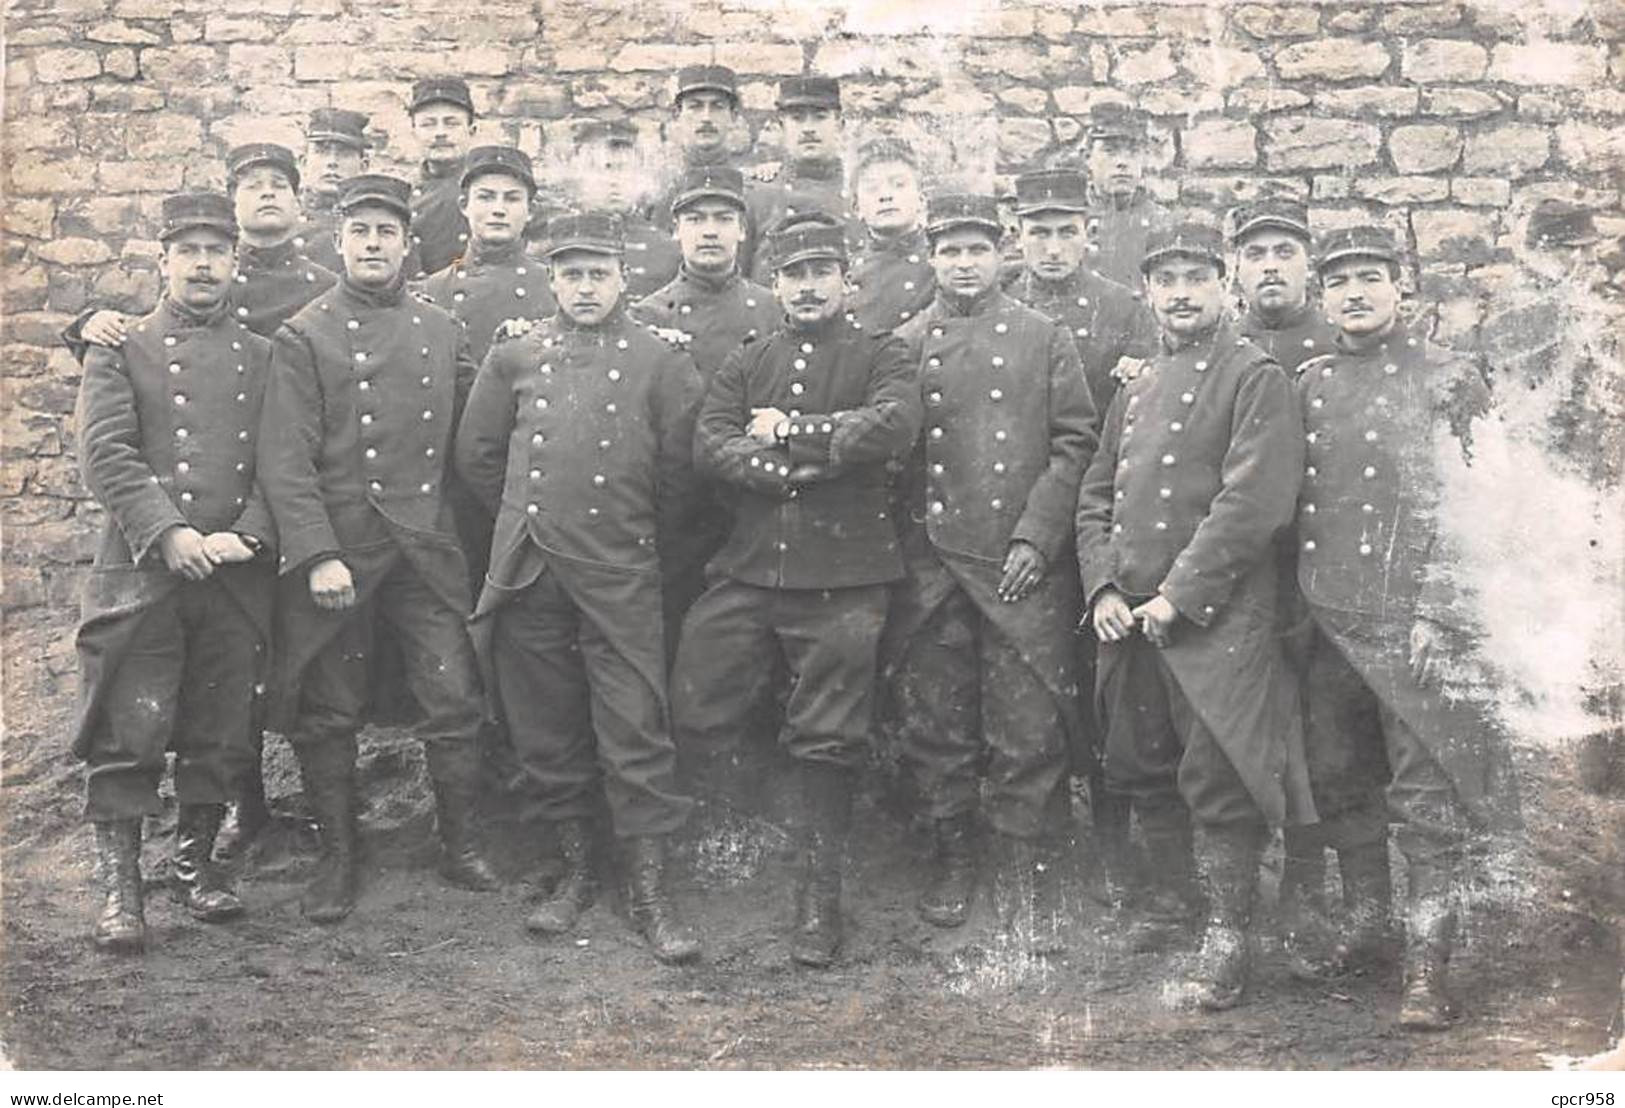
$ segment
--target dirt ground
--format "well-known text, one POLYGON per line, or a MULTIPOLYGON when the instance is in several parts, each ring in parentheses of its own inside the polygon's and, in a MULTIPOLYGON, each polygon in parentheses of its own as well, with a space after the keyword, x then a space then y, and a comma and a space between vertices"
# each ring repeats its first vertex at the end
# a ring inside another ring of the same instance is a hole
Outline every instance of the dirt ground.
MULTIPOLYGON (((788 842, 771 796, 756 814, 703 820, 681 849, 680 901, 708 940, 704 960, 692 968, 659 967, 628 928, 618 897, 602 898, 573 940, 540 942, 525 934, 521 921, 547 874, 547 843, 506 809, 492 835, 509 887, 484 896, 445 887, 433 873, 433 836, 416 744, 394 730, 365 736, 367 874, 358 911, 340 926, 318 927, 302 920, 296 902, 313 847, 286 751, 273 744, 271 790, 282 818, 241 883, 249 915, 230 925, 198 925, 156 888, 149 898, 149 953, 139 958, 104 957, 90 946, 92 863, 89 831, 78 822, 81 780, 61 737, 72 695, 57 625, 25 622, 8 627, 3 797, 3 1050, 17 1068, 769 1068, 1029 1068, 1534 1068, 1599 1051, 1619 1036, 1620 964, 1615 922, 1625 897, 1620 803, 1581 792, 1563 756, 1522 751, 1519 768, 1532 795, 1530 849, 1501 859, 1475 882, 1454 980, 1469 1016, 1445 1034, 1415 1036, 1393 1028, 1398 978, 1383 974, 1318 985, 1292 980, 1270 932, 1268 888, 1258 928, 1266 937, 1254 988, 1241 1008, 1213 1016, 1184 1009, 1175 983, 1185 954, 1129 954, 1093 896, 1098 882, 1086 835, 1062 870, 1064 955, 1036 959, 995 933, 986 904, 962 933, 943 933, 918 922, 911 905, 928 844, 869 797, 860 803, 848 889, 846 954, 838 968, 820 973, 790 966, 785 938, 792 910, 788 842)), ((145 871, 160 877, 171 821, 149 820, 145 871)))

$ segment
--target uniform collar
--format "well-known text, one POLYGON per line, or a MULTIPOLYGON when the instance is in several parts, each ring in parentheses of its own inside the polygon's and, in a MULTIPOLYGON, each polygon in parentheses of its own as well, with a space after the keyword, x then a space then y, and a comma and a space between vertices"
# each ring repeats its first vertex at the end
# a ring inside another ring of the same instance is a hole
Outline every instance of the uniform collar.
POLYGON ((1199 347, 1204 347, 1210 351, 1217 349, 1232 332, 1230 323, 1222 316, 1207 332, 1198 335, 1188 341, 1181 340, 1177 344, 1171 340, 1166 330, 1161 331, 1158 338, 1159 348, 1163 354, 1174 355, 1199 347))
POLYGON ((1125 200, 1119 200, 1114 194, 1098 190, 1091 186, 1088 191, 1090 201, 1098 210, 1130 211, 1140 206, 1148 198, 1144 186, 1137 186, 1134 192, 1125 200))
POLYGON ((783 317, 783 329, 789 334, 798 338, 815 339, 823 339, 833 334, 839 329, 848 325, 844 312, 838 312, 830 318, 813 325, 804 325, 787 315, 783 317))
POLYGON ((610 313, 599 323, 590 325, 577 324, 561 308, 557 314, 557 329, 562 333, 586 339, 598 336, 605 336, 618 332, 626 321, 626 305, 624 295, 610 313))
POLYGON ((298 247, 292 237, 272 246, 255 246, 244 242, 239 245, 240 268, 252 270, 261 270, 273 268, 283 264, 298 253, 298 247))
POLYGON ((1314 296, 1306 296, 1304 303, 1283 317, 1275 324, 1268 320, 1249 303, 1246 314, 1247 325, 1251 328, 1260 331, 1289 331, 1312 321, 1312 314, 1319 308, 1314 296))
POLYGON ((341 278, 340 289, 344 298, 356 306, 374 308, 387 308, 400 304, 404 296, 405 284, 404 267, 390 285, 378 289, 366 288, 354 283, 347 274, 341 278))
POLYGON ((464 268, 475 265, 505 265, 518 263, 524 254, 524 243, 521 237, 508 243, 491 246, 481 244, 470 238, 469 251, 464 263, 464 268))
POLYGON ((815 158, 791 160, 788 176, 795 179, 823 181, 838 181, 842 173, 842 161, 838 158, 815 158))
POLYGON ((723 274, 715 276, 694 271, 685 262, 680 265, 680 276, 685 284, 693 285, 708 295, 714 296, 723 293, 739 281, 739 274, 736 266, 723 274))
POLYGON ((900 255, 914 253, 924 256, 926 252, 926 240, 923 228, 916 227, 908 231, 889 237, 876 235, 872 231, 866 232, 866 243, 869 250, 876 253, 888 253, 900 255))
POLYGON ((437 182, 449 177, 455 177, 460 174, 464 166, 464 159, 442 164, 432 162, 425 158, 421 163, 421 174, 424 181, 428 182, 432 181, 437 182))
POLYGON ((1335 345, 1340 353, 1360 358, 1375 358, 1393 351, 1405 351, 1415 344, 1403 322, 1396 316, 1389 330, 1384 335, 1364 337, 1355 341, 1340 329, 1335 340, 1335 345))
POLYGON ((227 317, 232 309, 229 299, 224 299, 211 310, 204 312, 200 312, 187 306, 172 298, 166 293, 160 302, 165 316, 166 330, 175 331, 207 328, 227 317))
POLYGON ((991 287, 968 301, 939 287, 936 298, 942 315, 953 318, 968 318, 984 314, 997 305, 1004 297, 996 281, 991 287))

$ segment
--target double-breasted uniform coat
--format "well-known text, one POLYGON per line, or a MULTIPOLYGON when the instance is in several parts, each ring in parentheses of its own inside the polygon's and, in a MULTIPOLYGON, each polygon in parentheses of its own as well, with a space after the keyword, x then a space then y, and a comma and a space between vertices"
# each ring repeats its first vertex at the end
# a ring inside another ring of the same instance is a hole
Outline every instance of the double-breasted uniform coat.
POLYGON ((702 406, 693 449, 699 470, 736 491, 731 535, 708 567, 712 584, 688 613, 673 674, 673 703, 679 746, 703 758, 738 744, 782 657, 792 675, 781 736, 791 757, 852 768, 865 758, 871 723, 877 651, 887 605, 887 585, 903 576, 903 567, 888 494, 888 464, 906 453, 918 432, 921 411, 916 372, 903 341, 890 334, 868 332, 839 315, 813 328, 783 322, 772 334, 745 343, 716 371, 702 406), (747 435, 753 409, 771 407, 788 413, 787 438, 770 446, 747 435))
POLYGON ((1278 321, 1267 321, 1250 305, 1242 314, 1239 324, 1239 332, 1266 352, 1295 380, 1304 362, 1333 351, 1337 329, 1326 317, 1324 309, 1318 300, 1311 296, 1299 309, 1278 321))
POLYGON ((294 742, 349 738, 358 729, 367 703, 374 636, 383 624, 400 647, 408 686, 425 715, 418 732, 426 741, 459 743, 474 739, 484 715, 479 680, 465 621, 471 606, 467 573, 446 493, 452 439, 461 403, 475 372, 463 330, 449 313, 405 292, 401 283, 371 290, 345 280, 290 319, 277 334, 259 454, 261 480, 278 525, 281 545, 275 722, 294 742), (308 588, 308 570, 326 558, 341 558, 353 578, 357 600, 348 610, 317 608, 308 588))
POLYGON ((1060 281, 1045 281, 1025 267, 1006 287, 1008 295, 1062 324, 1075 343, 1098 416, 1103 419, 1119 384, 1112 372, 1123 357, 1142 359, 1150 356, 1156 345, 1157 330, 1155 321, 1142 295, 1081 265, 1070 278, 1060 281))
POLYGON ((338 226, 338 214, 335 208, 339 195, 337 191, 324 191, 306 190, 302 207, 303 217, 295 230, 292 241, 297 250, 317 264, 336 274, 343 271, 343 263, 337 249, 335 236, 338 226))
MULTIPOLYGON (((1457 656, 1468 644, 1469 626, 1456 600, 1449 546, 1436 518, 1441 466, 1467 464, 1473 422, 1488 414, 1489 394, 1474 366, 1442 357, 1398 323, 1385 337, 1359 347, 1340 339, 1337 351, 1306 363, 1298 383, 1306 440, 1304 479, 1297 507, 1298 579, 1316 631, 1308 683, 1309 753, 1316 794, 1335 816, 1371 796, 1388 776, 1388 808, 1402 824, 1400 845, 1440 848, 1455 843, 1467 830, 1497 825, 1513 812, 1506 754, 1484 705, 1476 697, 1448 695, 1437 682, 1419 683, 1409 665, 1411 629, 1423 619, 1446 632, 1446 649, 1457 656), (1374 742, 1369 729, 1343 725, 1374 707, 1382 733, 1374 742)), ((1379 841, 1387 819, 1347 810, 1346 830, 1379 841)))
POLYGON ((1025 838, 1038 834, 1046 805, 1066 778, 1069 736, 1077 730, 1078 667, 1073 632, 1081 599, 1071 553, 1078 483, 1096 444, 1098 423, 1074 344, 1063 326, 994 288, 967 306, 940 292, 927 310, 899 330, 918 368, 925 415, 923 431, 900 479, 898 511, 908 574, 896 591, 887 633, 887 657, 902 721, 902 751, 917 768, 932 818, 949 818, 975 808, 980 767, 986 750, 987 816, 996 831, 1025 838), (1039 585, 1019 601, 1006 603, 997 594, 1011 542, 1028 542, 1043 556, 1047 570, 1039 585))
MULTIPOLYGON (((781 165, 772 180, 749 185, 745 191, 749 223, 758 229, 764 243, 787 217, 814 212, 825 213, 841 220, 849 244, 859 241, 861 227, 853 214, 845 193, 844 168, 839 160, 813 159, 790 159, 781 165)), ((769 250, 757 248, 748 271, 752 279, 765 285, 771 283, 772 263, 769 250)))
POLYGON ((1089 237, 1089 257, 1086 264, 1104 277, 1129 287, 1137 287, 1141 277, 1140 267, 1152 228, 1170 219, 1169 210, 1142 188, 1124 202, 1107 195, 1097 195, 1087 221, 1089 237))
POLYGON ((1159 594, 1169 599, 1181 617, 1160 650, 1137 631, 1125 642, 1099 644, 1096 703, 1107 733, 1105 772, 1110 786, 1139 800, 1161 800, 1177 789, 1199 823, 1312 823, 1314 811, 1304 761, 1301 719, 1294 680, 1281 655, 1275 633, 1276 563, 1271 553, 1274 535, 1290 521, 1302 472, 1302 424, 1287 376, 1265 353, 1222 323, 1192 343, 1176 345, 1164 337, 1148 366, 1117 393, 1105 424, 1100 448, 1084 476, 1077 507, 1077 549, 1085 596, 1091 607, 1105 587, 1115 587, 1134 605, 1159 594))
POLYGON ((902 326, 930 304, 936 292, 935 273, 931 266, 929 244, 921 228, 890 238, 880 238, 866 231, 860 240, 849 277, 854 293, 850 307, 855 318, 863 328, 871 330, 894 330, 902 326))
POLYGON ((660 228, 639 212, 624 215, 622 222, 622 238, 625 251, 624 259, 625 287, 623 294, 627 303, 635 303, 659 290, 676 277, 681 266, 681 252, 670 231, 660 228))
POLYGON ((410 196, 411 216, 411 247, 402 268, 409 279, 423 278, 440 272, 463 255, 470 237, 469 226, 460 206, 462 174, 465 168, 465 159, 450 163, 422 162, 420 180, 413 186, 410 196))
POLYGON ((652 335, 618 308, 601 325, 580 328, 560 313, 524 335, 495 345, 475 382, 458 436, 458 470, 496 516, 492 564, 473 619, 477 645, 543 819, 587 819, 595 810, 600 771, 617 835, 657 835, 676 829, 687 815, 687 801, 676 792, 663 640, 659 546, 683 520, 691 497, 693 420, 701 386, 690 356, 652 335))
POLYGON ((160 813, 157 789, 169 748, 177 752, 176 791, 183 804, 214 804, 233 799, 233 785, 252 761, 271 632, 275 527, 256 483, 256 446, 271 346, 233 317, 229 304, 202 315, 165 297, 155 311, 135 321, 122 348, 89 347, 80 398, 80 452, 86 483, 108 514, 86 590, 77 640, 82 680, 73 751, 89 762, 87 815, 93 819, 120 819, 160 813), (168 569, 157 547, 159 537, 173 526, 190 526, 205 534, 228 530, 257 539, 263 551, 251 562, 219 566, 203 581, 188 581, 168 569))

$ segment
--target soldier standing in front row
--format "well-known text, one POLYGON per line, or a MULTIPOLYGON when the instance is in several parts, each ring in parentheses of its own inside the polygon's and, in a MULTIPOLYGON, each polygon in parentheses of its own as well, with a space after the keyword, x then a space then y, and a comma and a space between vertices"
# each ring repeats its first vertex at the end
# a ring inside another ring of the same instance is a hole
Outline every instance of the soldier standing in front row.
POLYGON ((1339 804, 1327 835, 1338 852, 1350 917, 1332 968, 1350 970, 1380 952, 1389 926, 1388 820, 1394 820, 1408 872, 1404 990, 1397 1022, 1404 1028, 1423 1030, 1447 1027, 1454 1010, 1444 981, 1457 921, 1453 888, 1470 840, 1512 815, 1509 768, 1494 722, 1473 698, 1450 691, 1452 670, 1463 667, 1469 625, 1451 582, 1450 545, 1437 518, 1444 466, 1470 464, 1473 423, 1488 414, 1489 393, 1472 365, 1440 359, 1398 319, 1400 254, 1390 233, 1377 226, 1358 226, 1328 234, 1317 260, 1328 309, 1339 326, 1335 352, 1306 363, 1298 385, 1308 445, 1298 511, 1298 579, 1315 629, 1307 685, 1311 772, 1317 803, 1325 796, 1339 804), (1388 772, 1386 811, 1372 784, 1388 772))
POLYGON ((411 189, 412 239, 404 273, 409 280, 438 273, 464 253, 470 229, 460 206, 461 175, 475 125, 476 114, 468 83, 459 77, 431 77, 415 82, 408 110, 413 132, 422 158, 420 182, 411 189))
POLYGON ((920 404, 916 375, 900 338, 855 328, 845 317, 846 248, 842 228, 832 216, 793 221, 768 239, 776 270, 775 292, 786 319, 772 335, 744 343, 713 377, 696 430, 695 457, 702 470, 737 491, 733 532, 710 566, 713 584, 688 613, 672 678, 674 717, 680 750, 704 767, 710 756, 739 745, 781 657, 792 675, 781 736, 795 764, 804 813, 798 839, 802 863, 792 959, 817 968, 832 964, 841 941, 840 896, 855 771, 866 757, 872 714, 876 655, 887 606, 887 585, 903 573, 889 508, 887 463, 905 454, 919 430, 920 404))
POLYGON ((179 803, 172 875, 177 893, 195 918, 212 922, 240 915, 243 905, 210 867, 210 855, 225 809, 253 758, 258 695, 266 675, 274 577, 267 557, 276 534, 255 480, 255 442, 271 346, 232 317, 229 297, 237 229, 229 199, 214 192, 165 197, 160 234, 165 295, 155 311, 137 320, 121 350, 95 345, 87 353, 81 395, 80 455, 87 485, 108 513, 77 639, 81 668, 81 706, 73 750, 89 763, 86 815, 94 823, 104 904, 93 933, 97 946, 114 951, 140 951, 145 940, 140 852, 142 818, 163 812, 157 791, 168 749, 176 751, 175 788, 179 803))
POLYGON ((306 130, 306 144, 302 165, 304 188, 301 198, 304 218, 294 232, 294 246, 318 264, 336 273, 343 269, 336 242, 337 224, 336 207, 344 181, 366 171, 368 144, 365 133, 370 117, 360 112, 335 108, 319 108, 312 111, 306 130))
POLYGON ((937 841, 934 868, 918 907, 926 921, 945 928, 964 924, 973 893, 975 822, 979 806, 995 834, 1001 926, 1030 927, 1037 859, 1035 848, 1048 808, 1066 797, 1069 736, 1077 730, 1078 678, 1073 630, 1080 599, 1071 555, 1078 482, 1097 442, 1097 420, 1074 344, 1061 324, 1013 300, 998 288, 1000 221, 992 197, 946 195, 930 201, 926 226, 938 291, 932 305, 898 331, 919 367, 926 426, 902 479, 901 528, 908 576, 896 594, 887 631, 902 719, 901 750, 918 777, 937 841))
POLYGON ((1093 205, 1090 218, 1092 267, 1104 277, 1135 288, 1141 280, 1140 264, 1152 228, 1169 219, 1169 213, 1144 187, 1145 161, 1149 137, 1144 115, 1127 105, 1107 101, 1091 107, 1085 161, 1093 205))
POLYGON ((323 864, 301 900, 304 911, 314 922, 336 922, 354 910, 356 737, 369 694, 369 656, 381 631, 399 641, 410 689, 426 717, 419 727, 435 792, 444 877, 463 888, 492 889, 500 883, 482 854, 475 814, 482 695, 465 619, 470 607, 466 565, 455 535, 445 489, 452 438, 462 400, 475 372, 462 330, 449 313, 406 294, 401 268, 410 240, 410 184, 394 177, 367 174, 350 180, 338 207, 346 274, 340 285, 308 306, 278 331, 259 453, 261 479, 281 537, 277 717, 297 756, 322 836, 323 864))
MULTIPOLYGON (((1278 649, 1273 613, 1277 589, 1271 537, 1290 521, 1303 461, 1301 423, 1288 378, 1270 358, 1224 323, 1223 243, 1216 228, 1182 222, 1152 235, 1144 261, 1147 293, 1163 333, 1150 366, 1119 390, 1106 421, 1101 446, 1083 479, 1077 513, 1078 559, 1099 647, 1097 698, 1106 732, 1106 774, 1110 787, 1130 795, 1143 825, 1185 820, 1175 809, 1183 803, 1199 829, 1198 856, 1210 911, 1192 986, 1202 1008, 1227 1009, 1242 999, 1250 960, 1249 924, 1268 825, 1312 819, 1295 683, 1278 649)), ((1161 881, 1177 880, 1179 860, 1152 858, 1161 881)))

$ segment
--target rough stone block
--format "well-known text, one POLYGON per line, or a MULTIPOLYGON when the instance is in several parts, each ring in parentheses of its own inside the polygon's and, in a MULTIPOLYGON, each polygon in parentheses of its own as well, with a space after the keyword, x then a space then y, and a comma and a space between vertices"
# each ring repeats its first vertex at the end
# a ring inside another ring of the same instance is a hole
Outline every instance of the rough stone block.
POLYGON ((301 81, 339 81, 348 73, 349 58, 354 52, 349 46, 323 45, 297 48, 294 52, 294 77, 301 81))
POLYGON ((6 130, 6 138, 14 149, 44 150, 55 149, 72 149, 77 144, 77 134, 72 118, 36 118, 14 120, 6 130))
POLYGON ((1224 105, 1222 93, 1216 89, 1201 89, 1193 91, 1182 88, 1165 86, 1154 86, 1145 90, 1139 98, 1139 105, 1142 110, 1154 116, 1184 116, 1187 120, 1202 116, 1214 115, 1222 112, 1224 105))
POLYGON ((209 42, 267 42, 276 34, 273 26, 263 20, 230 15, 212 15, 205 20, 204 39, 209 42))
POLYGON ((1625 132, 1618 127, 1604 127, 1571 119, 1557 127, 1558 151, 1563 160, 1571 167, 1589 173, 1609 172, 1618 174, 1625 166, 1625 132))
POLYGON ((101 64, 99 56, 94 50, 75 48, 39 50, 29 58, 32 65, 33 79, 42 83, 54 83, 81 80, 97 76, 101 74, 101 64))
POLYGON ((1464 11, 1460 3, 1397 4, 1382 16, 1382 29, 1389 34, 1408 35, 1448 29, 1458 26, 1464 18, 1464 11))
MULTIPOLYGON (((95 179, 100 188, 109 192, 150 192, 173 191, 180 188, 184 179, 184 164, 177 161, 101 161, 94 167, 95 179)), ((89 179, 88 171, 85 180, 89 179)))
POLYGON ((1016 165, 1025 165, 1039 152, 1051 144, 1054 138, 1047 120, 1031 118, 1012 117, 1002 119, 999 124, 999 160, 1001 164, 1016 165))
POLYGON ((182 157, 194 154, 198 150, 202 134, 199 122, 195 119, 171 113, 147 113, 134 115, 125 121, 127 149, 131 157, 140 159, 170 157, 182 157))
POLYGON ((1257 129, 1246 121, 1219 119, 1201 121, 1183 133, 1181 144, 1187 163, 1191 168, 1250 167, 1257 163, 1257 129))
POLYGON ((1113 83, 1117 85, 1136 85, 1168 80, 1176 76, 1178 71, 1166 42, 1159 42, 1145 49, 1123 49, 1118 51, 1112 71, 1113 83))
POLYGON ((54 265, 88 265, 109 261, 114 255, 102 239, 70 238, 50 239, 35 246, 34 253, 41 260, 54 265))
POLYGON ((1423 39, 1406 45, 1401 55, 1401 74, 1405 79, 1421 83, 1431 83, 1480 80, 1489 65, 1489 55, 1483 47, 1473 42, 1455 39, 1423 39))
POLYGON ((117 112, 151 111, 164 107, 165 99, 162 91, 144 86, 120 85, 96 85, 91 87, 91 106, 102 111, 117 112))
POLYGON ((92 195, 61 206, 56 220, 59 235, 69 236, 114 238, 127 235, 141 224, 145 216, 137 198, 130 196, 98 196, 92 195))
POLYGON ((160 85, 203 85, 216 81, 224 76, 224 51, 211 46, 190 45, 144 50, 141 60, 142 71, 148 79, 160 85))
POLYGON ((923 94, 903 97, 903 107, 907 111, 945 117, 986 115, 994 110, 994 99, 969 82, 946 82, 923 94))
POLYGON ((1087 116, 1093 103, 1101 101, 1109 101, 1125 102, 1125 97, 1121 92, 1106 86, 1090 86, 1069 85, 1058 87, 1052 90, 1052 95, 1059 110, 1070 115, 1087 116))
POLYGON ((1494 239, 1495 223, 1492 217, 1484 213, 1452 209, 1427 209, 1411 212, 1410 219, 1420 257, 1425 260, 1472 262, 1488 260, 1494 239))
POLYGON ((1231 17, 1232 24, 1241 31, 1258 38, 1291 37, 1313 35, 1319 32, 1320 12, 1314 7, 1279 6, 1274 4, 1249 4, 1237 8, 1231 17))
POLYGON ((1451 180, 1451 199, 1462 205, 1498 208, 1504 208, 1510 203, 1511 191, 1509 183, 1503 179, 1491 177, 1456 177, 1451 180))
POLYGON ((233 81, 239 84, 268 84, 287 80, 292 72, 293 58, 287 49, 275 46, 249 45, 232 45, 228 52, 228 65, 233 81))
POLYGON ((1049 94, 1045 89, 1028 86, 1016 86, 1000 90, 996 95, 1000 103, 1029 114, 1041 114, 1047 110, 1049 102, 1049 94))
POLYGON ((1604 47, 1572 43, 1538 42, 1534 43, 1503 43, 1495 47, 1489 70, 1489 79, 1525 85, 1560 85, 1583 88, 1597 85, 1607 74, 1607 54, 1604 47))
POLYGON ((39 310, 46 308, 50 299, 51 273, 44 265, 17 265, 7 265, 3 284, 4 300, 9 312, 39 310))
POLYGON ((1506 104, 1496 94, 1473 88, 1451 87, 1445 88, 1423 89, 1419 113, 1426 115, 1467 118, 1491 115, 1501 110, 1506 104))
POLYGON ((1388 205, 1398 205, 1442 201, 1449 198, 1449 182, 1443 178, 1427 176, 1377 177, 1359 176, 1352 181, 1353 195, 1388 205))
POLYGON ((95 174, 95 164, 88 159, 76 156, 58 157, 31 151, 19 151, 10 159, 11 193, 26 195, 76 193, 90 186, 95 174))
POLYGON ((109 20, 97 24, 85 31, 85 39, 94 42, 112 44, 139 45, 156 45, 163 41, 159 35, 151 31, 117 20, 109 20))
POLYGON ((1294 116, 1272 118, 1265 122, 1265 165, 1272 170, 1288 170, 1330 168, 1351 168, 1366 165, 1376 160, 1381 140, 1381 130, 1374 125, 1360 122, 1294 116))
POLYGON ((813 57, 808 71, 840 77, 862 74, 921 79, 935 79, 941 75, 934 63, 935 53, 931 40, 915 38, 901 38, 893 40, 835 39, 820 43, 813 57))
POLYGON ((1350 179, 1345 176, 1318 175, 1313 178, 1312 187, 1312 197, 1318 200, 1347 199, 1350 193, 1350 179))
POLYGON ((1304 107, 1311 103, 1308 96, 1295 90, 1273 85, 1235 90, 1229 94, 1228 103, 1231 109, 1243 112, 1250 116, 1261 115, 1304 107))
POLYGON ((121 80, 134 80, 141 74, 135 50, 131 48, 118 47, 105 51, 103 58, 103 71, 105 76, 121 80))
POLYGON ((13 198, 8 200, 3 210, 5 232, 9 235, 39 238, 46 238, 52 235, 56 204, 53 200, 43 198, 37 199, 13 198))
POLYGON ((1182 50, 1181 61, 1183 69, 1199 82, 1217 89, 1229 89, 1246 81, 1264 79, 1266 75, 1263 60, 1256 50, 1235 48, 1208 43, 1186 42, 1182 50))
POLYGON ((1358 33, 1368 31, 1375 21, 1375 12, 1368 9, 1352 8, 1335 11, 1327 17, 1326 24, 1328 30, 1340 33, 1358 33))
POLYGON ((1423 124, 1396 128, 1389 138, 1389 153, 1396 169, 1402 173, 1413 174, 1434 172, 1453 166, 1461 154, 1462 138, 1457 128, 1438 124, 1423 124))
POLYGON ((1414 115, 1418 107, 1419 95, 1416 89, 1390 86, 1377 85, 1346 88, 1328 88, 1314 92, 1313 101, 1318 111, 1357 118, 1390 118, 1414 115))
POLYGON ((803 64, 803 49, 796 43, 746 42, 748 43, 719 44, 716 50, 716 60, 742 74, 778 75, 798 72, 803 64))
POLYGON ((1464 157, 1464 169, 1470 173, 1498 172, 1513 177, 1521 176, 1544 166, 1550 157, 1551 133, 1549 128, 1525 124, 1506 124, 1473 134, 1468 140, 1464 157))
POLYGON ((1376 79, 1386 72, 1391 62, 1387 47, 1381 42, 1352 38, 1324 38, 1282 47, 1275 54, 1276 71, 1284 80, 1311 79, 1327 80, 1376 79))

